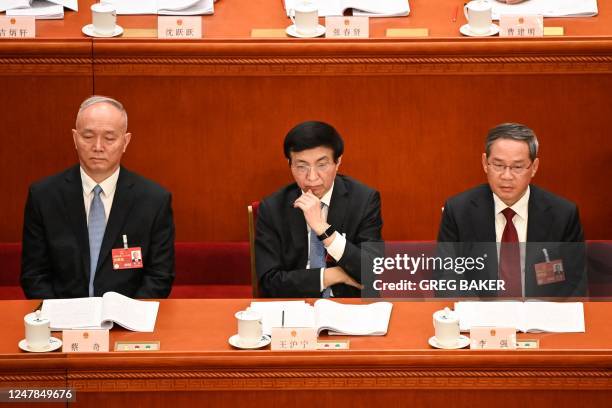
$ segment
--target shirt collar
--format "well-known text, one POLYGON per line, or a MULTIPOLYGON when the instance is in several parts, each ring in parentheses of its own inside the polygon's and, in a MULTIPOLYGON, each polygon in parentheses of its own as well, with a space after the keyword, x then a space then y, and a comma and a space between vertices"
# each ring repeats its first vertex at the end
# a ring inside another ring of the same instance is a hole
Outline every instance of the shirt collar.
POLYGON ((87 194, 91 193, 95 186, 99 184, 102 189, 102 193, 107 197, 113 195, 116 189, 117 182, 119 177, 120 167, 118 167, 114 173, 100 183, 96 183, 85 171, 81 166, 80 171, 82 183, 83 191, 87 194))
POLYGON ((333 192, 334 184, 333 182, 331 188, 327 191, 321 199, 320 201, 324 203, 327 207, 330 207, 331 197, 333 192))
MULTIPOLYGON (((528 186, 525 193, 523 195, 517 202, 510 207, 516 214, 525 220, 527 220, 528 214, 528 204, 530 193, 530 187, 528 186)), ((502 212, 505 208, 509 207, 493 192, 493 196, 495 207, 495 213, 496 215, 502 212)))

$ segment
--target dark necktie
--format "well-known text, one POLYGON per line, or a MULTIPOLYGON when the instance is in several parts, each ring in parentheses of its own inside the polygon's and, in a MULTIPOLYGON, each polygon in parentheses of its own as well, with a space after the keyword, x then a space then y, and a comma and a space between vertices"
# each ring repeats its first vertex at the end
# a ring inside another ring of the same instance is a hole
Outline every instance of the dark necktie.
MULTIPOLYGON (((310 268, 317 268, 319 269, 326 266, 325 257, 326 259, 326 250, 322 241, 319 240, 314 230, 311 230, 310 235, 310 253, 309 258, 310 264, 310 268)), ((331 288, 327 287, 322 293, 322 297, 328 298, 331 297, 331 288)), ((325 204, 321 202, 321 209, 323 210, 325 204)))
POLYGON ((520 251, 518 236, 517 231, 513 222, 513 218, 516 213, 509 207, 501 211, 506 219, 506 224, 502 235, 500 251, 499 273, 500 277, 505 283, 505 289, 504 296, 511 297, 521 297, 522 293, 521 280, 520 251))

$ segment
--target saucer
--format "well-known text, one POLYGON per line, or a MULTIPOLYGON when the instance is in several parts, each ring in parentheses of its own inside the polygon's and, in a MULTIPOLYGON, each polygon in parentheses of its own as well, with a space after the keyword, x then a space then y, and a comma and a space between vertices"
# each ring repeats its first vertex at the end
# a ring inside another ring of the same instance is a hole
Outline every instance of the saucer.
POLYGON ((464 335, 460 335, 458 339, 456 344, 452 346, 444 346, 438 343, 436 337, 434 336, 430 337, 428 342, 431 347, 442 349, 458 349, 463 348, 469 345, 470 343, 470 339, 464 335))
POLYGON ((460 27, 460 33, 466 36, 477 37, 483 37, 495 35, 499 33, 499 26, 493 23, 492 23, 488 32, 484 33, 475 33, 470 30, 469 25, 470 24, 465 24, 460 27))
POLYGON ((292 25, 286 28, 286 33, 290 36, 300 38, 312 38, 319 37, 325 34, 326 30, 325 26, 319 25, 318 25, 314 33, 312 34, 301 34, 296 31, 296 25, 292 25))
POLYGON ((42 350, 34 350, 30 348, 27 344, 26 339, 21 340, 18 345, 21 350, 28 352, 48 352, 53 351, 59 349, 62 345, 62 341, 59 339, 52 337, 50 337, 49 342, 49 347, 42 350))
POLYGON ((271 341, 271 337, 267 335, 263 335, 261 339, 258 344, 251 346, 243 346, 239 344, 239 338, 238 334, 236 334, 232 336, 228 340, 231 346, 241 349, 256 349, 261 348, 268 345, 271 341))
POLYGON ((93 28, 93 24, 88 24, 82 28, 82 32, 86 35, 92 37, 97 37, 106 38, 115 37, 120 35, 123 33, 123 29, 121 26, 117 25, 115 27, 115 31, 110 35, 105 35, 99 34, 94 32, 93 28))

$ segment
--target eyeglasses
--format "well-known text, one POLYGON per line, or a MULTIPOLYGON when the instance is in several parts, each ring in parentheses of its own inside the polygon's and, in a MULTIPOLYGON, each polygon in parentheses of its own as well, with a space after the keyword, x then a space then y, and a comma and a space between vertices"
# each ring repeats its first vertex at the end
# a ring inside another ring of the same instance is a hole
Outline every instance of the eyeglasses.
POLYGON ((524 175, 531 166, 532 166, 533 162, 531 162, 528 166, 524 166, 518 165, 509 166, 501 164, 493 163, 486 163, 495 173, 502 174, 504 173, 506 169, 509 169, 510 173, 514 175, 519 176, 524 175))
POLYGON ((298 174, 302 176, 309 175, 312 169, 319 174, 324 173, 329 170, 332 165, 332 162, 323 162, 315 165, 314 167, 307 165, 300 164, 291 166, 294 171, 298 174))

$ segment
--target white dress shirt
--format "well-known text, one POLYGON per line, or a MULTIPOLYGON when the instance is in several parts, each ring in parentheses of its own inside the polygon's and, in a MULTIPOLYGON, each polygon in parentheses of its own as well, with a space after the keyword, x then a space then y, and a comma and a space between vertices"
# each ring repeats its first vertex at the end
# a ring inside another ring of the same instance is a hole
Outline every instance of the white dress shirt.
MULTIPOLYGON (((343 255, 346 244, 346 237, 336 230, 335 238, 332 241, 326 248, 327 253, 335 260, 338 261, 343 255)), ((326 222, 328 213, 333 190, 335 185, 333 183, 332 186, 323 196, 320 201, 326 205, 321 209, 323 221, 326 222)), ((310 234, 313 233, 309 225, 307 223, 308 241, 308 260, 306 266, 307 270, 310 266, 310 234)), ((325 267, 322 267, 320 273, 320 291, 322 291, 326 288, 324 285, 324 275, 325 267)))
POLYGON ((81 166, 80 171, 83 190, 83 196, 87 222, 89 222, 89 212, 94 195, 93 190, 95 186, 99 184, 102 189, 100 197, 104 207, 105 217, 108 222, 109 216, 113 201, 118 179, 120 168, 118 167, 116 171, 110 176, 101 182, 99 183, 95 182, 91 177, 90 178, 81 166))
MULTIPOLYGON (((510 208, 516 213, 512 220, 517 232, 519 242, 521 243, 520 248, 521 280, 522 290, 523 296, 525 293, 525 244, 527 240, 528 210, 528 205, 530 193, 529 185, 526 191, 522 197, 514 204, 510 208)), ((494 205, 495 207, 495 224, 497 248, 499 258, 500 245, 502 237, 506 224, 506 219, 502 211, 509 207, 493 192, 494 205)))

